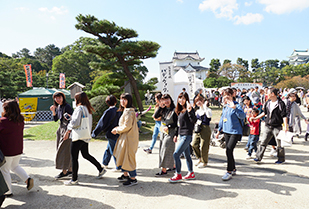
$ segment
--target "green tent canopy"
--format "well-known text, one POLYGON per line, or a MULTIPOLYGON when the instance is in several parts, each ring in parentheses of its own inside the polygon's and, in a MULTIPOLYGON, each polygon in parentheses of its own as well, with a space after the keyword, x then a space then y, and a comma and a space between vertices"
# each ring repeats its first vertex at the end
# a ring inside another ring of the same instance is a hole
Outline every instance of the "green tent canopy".
POLYGON ((38 88, 34 88, 30 90, 29 90, 18 95, 19 98, 38 98, 37 111, 43 111, 50 110, 50 107, 53 103, 53 99, 52 97, 55 91, 60 91, 64 93, 66 97, 66 101, 72 106, 72 102, 73 100, 71 98, 70 91, 63 89, 54 89, 38 88))

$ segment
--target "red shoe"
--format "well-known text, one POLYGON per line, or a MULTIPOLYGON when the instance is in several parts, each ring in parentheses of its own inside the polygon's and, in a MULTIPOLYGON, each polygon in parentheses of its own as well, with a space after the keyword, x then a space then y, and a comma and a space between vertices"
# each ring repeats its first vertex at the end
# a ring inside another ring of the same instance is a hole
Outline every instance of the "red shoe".
POLYGON ((192 173, 188 173, 185 177, 182 178, 185 180, 194 180, 195 179, 195 175, 194 172, 190 172, 192 173))
POLYGON ((175 173, 175 174, 171 179, 170 177, 169 182, 173 183, 177 182, 182 181, 182 175, 180 174, 175 173))

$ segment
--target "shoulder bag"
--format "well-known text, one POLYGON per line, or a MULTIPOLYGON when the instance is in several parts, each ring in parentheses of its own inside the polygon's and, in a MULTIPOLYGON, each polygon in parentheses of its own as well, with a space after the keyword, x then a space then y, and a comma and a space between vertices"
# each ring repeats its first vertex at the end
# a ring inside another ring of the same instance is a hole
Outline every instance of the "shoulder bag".
POLYGON ((81 125, 79 127, 72 129, 72 141, 82 140, 87 139, 91 139, 91 135, 90 133, 91 131, 89 125, 89 117, 85 117, 84 110, 82 106, 82 114, 81 125))

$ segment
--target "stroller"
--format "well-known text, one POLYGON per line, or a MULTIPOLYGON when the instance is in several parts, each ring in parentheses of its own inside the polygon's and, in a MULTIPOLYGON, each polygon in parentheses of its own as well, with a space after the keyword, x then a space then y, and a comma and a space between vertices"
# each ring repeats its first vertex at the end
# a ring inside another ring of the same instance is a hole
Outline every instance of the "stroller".
POLYGON ((215 137, 218 132, 218 122, 217 124, 216 122, 215 127, 211 135, 211 139, 210 144, 212 146, 218 146, 222 148, 225 148, 226 146, 225 140, 224 138, 224 134, 219 134, 218 140, 216 137, 215 137))

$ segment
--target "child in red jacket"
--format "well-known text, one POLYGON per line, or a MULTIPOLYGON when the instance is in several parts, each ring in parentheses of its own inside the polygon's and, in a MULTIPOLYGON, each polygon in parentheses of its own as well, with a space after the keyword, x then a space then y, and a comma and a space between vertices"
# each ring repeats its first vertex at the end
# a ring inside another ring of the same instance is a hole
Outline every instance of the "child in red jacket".
POLYGON ((260 123, 260 119, 254 120, 253 118, 257 117, 258 116, 260 111, 256 108, 253 108, 251 114, 250 113, 248 119, 247 117, 250 127, 250 134, 248 138, 249 147, 248 152, 246 159, 251 159, 251 156, 254 149, 255 153, 257 150, 257 143, 259 140, 259 133, 260 123))

